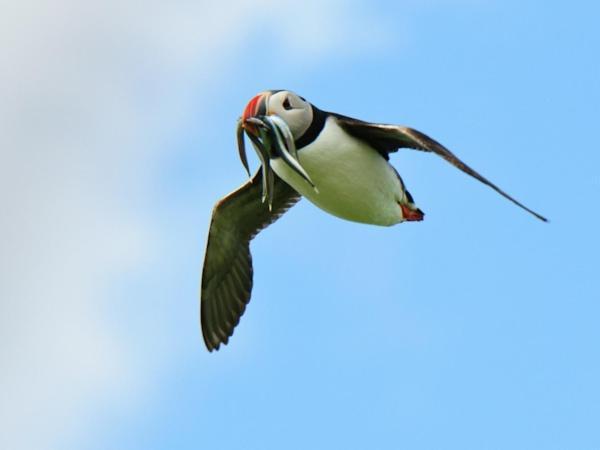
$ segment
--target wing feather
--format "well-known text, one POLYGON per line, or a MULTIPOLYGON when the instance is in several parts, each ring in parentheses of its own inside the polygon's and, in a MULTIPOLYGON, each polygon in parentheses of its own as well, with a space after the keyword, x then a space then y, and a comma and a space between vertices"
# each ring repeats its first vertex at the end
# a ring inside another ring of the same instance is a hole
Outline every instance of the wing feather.
POLYGON ((384 158, 389 159, 389 153, 394 152, 401 148, 408 148, 436 154, 454 166, 491 188, 504 197, 542 221, 547 222, 546 218, 522 204, 469 166, 441 144, 428 136, 414 129, 402 126, 370 123, 348 117, 335 114, 339 124, 349 134, 368 143, 380 153, 384 158))
POLYGON ((227 343, 245 310, 251 296, 253 272, 249 243, 258 233, 276 220, 300 199, 300 194, 279 178, 275 179, 273 204, 271 210, 261 201, 262 179, 262 172, 258 171, 252 179, 230 194, 221 199, 214 207, 210 226, 202 275, 200 319, 204 341, 209 351, 217 350, 221 344, 227 343))

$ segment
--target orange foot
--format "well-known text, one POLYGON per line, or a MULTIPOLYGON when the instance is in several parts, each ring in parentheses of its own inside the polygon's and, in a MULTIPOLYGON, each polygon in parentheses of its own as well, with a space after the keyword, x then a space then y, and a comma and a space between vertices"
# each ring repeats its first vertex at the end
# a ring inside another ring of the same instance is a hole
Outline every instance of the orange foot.
POLYGON ((408 206, 404 204, 400 204, 404 218, 407 221, 422 221, 424 217, 424 213, 419 209, 412 209, 408 206))

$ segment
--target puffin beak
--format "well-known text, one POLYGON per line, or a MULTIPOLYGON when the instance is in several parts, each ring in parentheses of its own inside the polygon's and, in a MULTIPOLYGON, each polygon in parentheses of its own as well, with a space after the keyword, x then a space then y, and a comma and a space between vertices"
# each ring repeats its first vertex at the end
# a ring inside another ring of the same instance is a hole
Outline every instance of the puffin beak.
MULTIPOLYGON (((237 140, 239 156, 242 163, 250 179, 251 175, 246 153, 244 138, 244 131, 246 131, 251 139, 255 147, 260 133, 256 125, 257 120, 256 116, 267 114, 267 101, 271 94, 267 91, 254 96, 246 106, 241 117, 238 121, 237 128, 237 140)), ((267 153, 263 150, 261 145, 261 151, 257 150, 259 157, 267 153)))
POLYGON ((241 118, 243 129, 257 137, 259 136, 259 132, 255 124, 252 123, 252 119, 260 116, 264 116, 268 115, 267 105, 269 97, 271 96, 271 92, 267 91, 257 95, 251 99, 245 108, 241 118))
POLYGON ((238 150, 241 161, 250 178, 252 179, 246 154, 244 134, 245 131, 253 145, 260 160, 263 173, 262 182, 262 191, 263 189, 262 201, 268 200, 269 211, 272 207, 274 175, 270 166, 270 161, 269 152, 262 139, 264 132, 258 127, 264 123, 258 117, 268 115, 267 102, 272 92, 266 91, 257 95, 250 100, 246 106, 237 124, 237 138, 238 150))

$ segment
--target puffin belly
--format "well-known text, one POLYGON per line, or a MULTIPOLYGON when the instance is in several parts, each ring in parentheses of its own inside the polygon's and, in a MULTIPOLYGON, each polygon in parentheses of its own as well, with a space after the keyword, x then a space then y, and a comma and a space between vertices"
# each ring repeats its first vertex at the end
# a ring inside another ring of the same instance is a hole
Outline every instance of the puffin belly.
POLYGON ((318 192, 279 158, 271 159, 271 165, 275 173, 318 207, 338 217, 352 221, 385 226, 393 225, 404 220, 398 203, 403 197, 402 185, 393 167, 378 153, 363 142, 348 135, 338 126, 332 118, 328 118, 326 125, 317 139, 310 144, 298 150, 299 161, 314 183, 318 192))

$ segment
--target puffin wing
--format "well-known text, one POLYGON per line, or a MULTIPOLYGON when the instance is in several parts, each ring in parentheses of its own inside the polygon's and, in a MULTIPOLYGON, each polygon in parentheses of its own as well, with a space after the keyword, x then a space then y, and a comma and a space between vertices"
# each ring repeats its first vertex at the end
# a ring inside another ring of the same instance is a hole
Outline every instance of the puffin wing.
POLYGON ((275 177, 273 201, 271 211, 266 203, 261 201, 263 171, 259 170, 252 179, 220 200, 214 207, 210 226, 202 275, 200 319, 204 341, 209 351, 217 350, 221 344, 227 343, 246 308, 251 296, 253 269, 249 245, 251 240, 263 229, 274 222, 301 198, 300 194, 278 177, 275 177))
POLYGON ((463 162, 449 150, 439 143, 425 134, 411 128, 394 125, 370 123, 340 115, 333 114, 342 128, 349 134, 368 143, 380 153, 385 159, 389 159, 389 153, 394 152, 401 148, 408 148, 437 154, 454 166, 488 186, 515 204, 546 223, 546 218, 525 206, 463 162))

